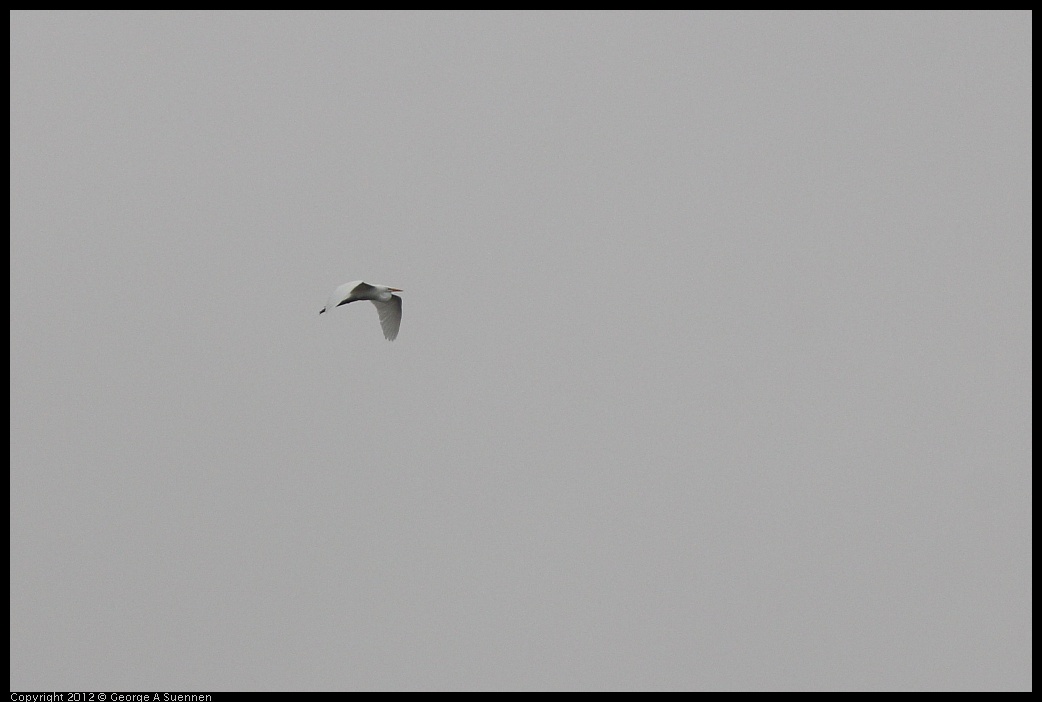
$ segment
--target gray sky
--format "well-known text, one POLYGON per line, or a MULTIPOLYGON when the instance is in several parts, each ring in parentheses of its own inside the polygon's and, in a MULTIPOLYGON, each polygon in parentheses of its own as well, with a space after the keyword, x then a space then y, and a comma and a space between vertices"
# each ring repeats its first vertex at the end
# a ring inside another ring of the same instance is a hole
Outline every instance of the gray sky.
POLYGON ((14 12, 11 31, 11 688, 43 690, 672 689, 1029 689, 1031 685, 1031 15, 1026 13, 710 14, 140 13, 14 12), (371 304, 317 314, 335 286, 356 278, 405 289, 400 338, 385 342, 371 304))

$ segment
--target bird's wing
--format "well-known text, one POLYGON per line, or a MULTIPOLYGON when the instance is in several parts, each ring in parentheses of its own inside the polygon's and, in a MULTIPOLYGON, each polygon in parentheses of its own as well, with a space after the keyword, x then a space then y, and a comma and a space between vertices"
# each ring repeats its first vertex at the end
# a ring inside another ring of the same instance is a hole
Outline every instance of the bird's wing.
POLYGON ((351 301, 352 295, 358 295, 359 292, 373 287, 360 281, 354 281, 339 286, 333 291, 326 305, 320 313, 331 310, 333 308, 351 301))
POLYGON ((402 299, 394 294, 388 302, 372 301, 378 312, 382 329, 387 340, 393 340, 397 337, 400 327, 402 311, 402 299))

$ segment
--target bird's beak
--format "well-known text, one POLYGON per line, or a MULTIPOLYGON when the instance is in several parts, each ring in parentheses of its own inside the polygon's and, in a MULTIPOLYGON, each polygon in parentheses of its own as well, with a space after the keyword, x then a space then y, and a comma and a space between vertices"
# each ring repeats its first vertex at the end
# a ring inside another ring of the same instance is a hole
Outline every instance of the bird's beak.
POLYGON ((388 288, 389 291, 394 292, 399 292, 403 291, 402 289, 392 288, 388 288))

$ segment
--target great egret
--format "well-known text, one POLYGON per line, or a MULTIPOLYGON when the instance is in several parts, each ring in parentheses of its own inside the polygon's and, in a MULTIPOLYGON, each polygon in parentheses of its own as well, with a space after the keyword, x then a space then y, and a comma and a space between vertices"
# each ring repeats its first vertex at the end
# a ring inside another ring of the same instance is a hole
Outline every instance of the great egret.
POLYGON ((339 286, 335 289, 325 307, 320 310, 319 314, 338 306, 361 300, 368 300, 372 301, 378 312, 385 339, 393 341, 398 335, 401 320, 402 308, 402 298, 391 293, 403 291, 399 289, 380 285, 371 285, 361 281, 354 281, 339 286))

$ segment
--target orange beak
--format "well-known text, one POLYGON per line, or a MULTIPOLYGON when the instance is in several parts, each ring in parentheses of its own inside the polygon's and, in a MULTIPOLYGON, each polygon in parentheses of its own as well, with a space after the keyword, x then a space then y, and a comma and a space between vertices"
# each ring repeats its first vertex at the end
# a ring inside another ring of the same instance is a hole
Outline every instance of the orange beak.
POLYGON ((392 288, 388 288, 389 291, 395 292, 399 292, 403 291, 402 289, 392 288))

